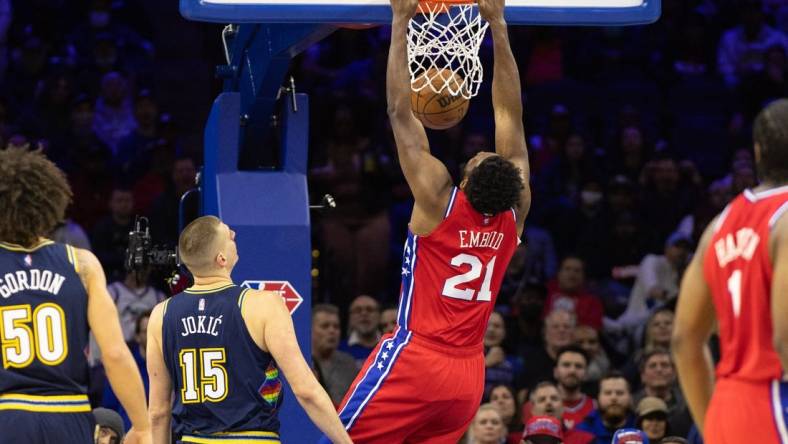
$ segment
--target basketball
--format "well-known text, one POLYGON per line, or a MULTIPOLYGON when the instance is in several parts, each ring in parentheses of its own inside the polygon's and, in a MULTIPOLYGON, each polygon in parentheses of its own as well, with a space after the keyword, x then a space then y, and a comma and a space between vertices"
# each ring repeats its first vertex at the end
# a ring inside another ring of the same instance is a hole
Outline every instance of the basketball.
POLYGON ((461 95, 452 95, 448 90, 444 90, 440 93, 435 93, 428 85, 417 92, 431 77, 434 85, 440 87, 449 82, 455 85, 459 85, 464 81, 459 75, 448 69, 431 68, 418 78, 413 86, 414 90, 411 94, 411 107, 414 114, 426 127, 438 130, 448 129, 459 123, 464 117, 468 110, 469 100, 461 95))

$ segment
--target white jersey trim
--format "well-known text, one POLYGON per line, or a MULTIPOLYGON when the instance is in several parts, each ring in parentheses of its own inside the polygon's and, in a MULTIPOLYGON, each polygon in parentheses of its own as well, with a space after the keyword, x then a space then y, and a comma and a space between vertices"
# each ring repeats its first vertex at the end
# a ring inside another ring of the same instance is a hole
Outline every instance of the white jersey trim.
POLYGON ((769 221, 769 227, 770 229, 774 227, 774 226, 784 214, 788 209, 788 202, 785 202, 778 208, 772 216, 769 221))

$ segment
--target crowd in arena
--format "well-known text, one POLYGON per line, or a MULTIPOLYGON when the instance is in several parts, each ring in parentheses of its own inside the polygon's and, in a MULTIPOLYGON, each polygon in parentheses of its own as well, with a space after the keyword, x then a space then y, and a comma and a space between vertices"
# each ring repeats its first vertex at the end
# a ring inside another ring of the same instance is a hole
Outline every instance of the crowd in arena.
MULTIPOLYGON (((788 3, 781 0, 662 0, 662 18, 653 25, 619 28, 509 27, 522 78, 533 198, 523 241, 509 267, 485 336, 486 366, 485 401, 469 431, 468 442, 519 442, 531 416, 548 415, 560 420, 565 442, 607 444, 618 427, 641 427, 653 443, 671 435, 701 443, 677 383, 670 350, 673 311, 682 273, 706 225, 735 195, 758 184, 750 139, 751 123, 756 112, 771 99, 788 96, 788 3)), ((147 321, 150 309, 167 296, 159 279, 123 270, 123 255, 135 214, 149 215, 156 242, 174 244, 178 238, 178 200, 193 185, 200 163, 199 135, 210 104, 211 81, 180 84, 177 92, 164 87, 199 70, 189 61, 160 66, 161 52, 172 53, 172 46, 153 18, 152 0, 92 0, 75 7, 69 2, 54 0, 0 1, 0 146, 38 146, 66 172, 75 195, 67 219, 52 238, 94 251, 104 267, 127 340, 143 374, 147 321), (171 99, 173 94, 205 98, 197 107, 171 99), (174 119, 161 103, 167 102, 180 117, 201 109, 204 114, 174 119)), ((328 192, 339 206, 313 218, 316 280, 313 290, 312 352, 315 372, 337 405, 381 335, 395 328, 401 255, 413 201, 400 170, 385 107, 386 26, 362 30, 341 29, 295 58, 291 70, 300 90, 309 93, 311 104, 309 185, 315 201, 328 192)), ((432 149, 459 183, 464 162, 479 151, 493 149, 490 85, 486 81, 463 123, 449 130, 429 133, 432 149)), ((100 355, 93 353, 92 403, 120 411, 120 404, 102 377, 100 355)), ((202 54, 206 73, 218 63, 218 27, 194 24, 217 41, 190 51, 202 54)), ((492 73, 490 41, 481 48, 487 74, 492 73)))

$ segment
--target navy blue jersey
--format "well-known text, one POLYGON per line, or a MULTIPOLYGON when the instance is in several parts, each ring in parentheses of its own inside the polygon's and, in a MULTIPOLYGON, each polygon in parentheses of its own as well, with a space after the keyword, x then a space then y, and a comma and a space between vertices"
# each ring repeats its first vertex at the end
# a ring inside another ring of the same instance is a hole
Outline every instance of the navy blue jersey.
POLYGON ((45 241, 36 247, 28 249, 15 245, 0 243, 0 337, 2 341, 2 369, 0 373, 0 410, 25 410, 41 412, 70 412, 91 411, 86 395, 88 380, 88 366, 86 356, 89 329, 87 321, 88 295, 78 273, 79 264, 73 247, 51 241, 45 241))
POLYGON ((222 284, 212 289, 202 290, 188 289, 165 302, 162 331, 163 356, 173 383, 175 401, 173 410, 174 430, 177 434, 189 435, 194 434, 205 435, 226 432, 278 432, 279 424, 277 413, 281 400, 281 384, 277 367, 271 355, 261 350, 252 339, 240 312, 243 300, 249 290, 230 284, 222 284))

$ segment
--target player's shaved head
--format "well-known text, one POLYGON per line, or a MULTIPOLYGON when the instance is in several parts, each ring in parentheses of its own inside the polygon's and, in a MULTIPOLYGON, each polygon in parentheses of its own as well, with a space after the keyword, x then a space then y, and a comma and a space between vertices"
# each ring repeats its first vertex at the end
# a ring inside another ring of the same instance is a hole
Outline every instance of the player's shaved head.
POLYGON ((193 273, 203 272, 212 268, 219 243, 221 220, 214 216, 202 216, 191 222, 182 232, 179 238, 179 255, 182 262, 193 273))
POLYGON ((753 125, 753 139, 754 139, 758 173, 762 180, 779 184, 788 181, 788 99, 780 99, 771 103, 758 114, 753 125))

